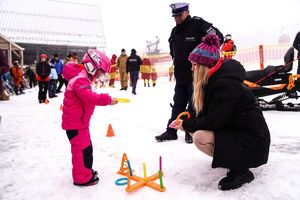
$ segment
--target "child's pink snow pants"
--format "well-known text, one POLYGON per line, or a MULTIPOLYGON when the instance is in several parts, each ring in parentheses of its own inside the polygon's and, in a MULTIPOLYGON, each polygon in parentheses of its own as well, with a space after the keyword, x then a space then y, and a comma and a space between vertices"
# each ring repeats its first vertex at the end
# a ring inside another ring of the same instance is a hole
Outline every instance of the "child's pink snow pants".
POLYGON ((72 130, 66 130, 67 135, 69 140, 71 144, 72 159, 72 163, 73 167, 72 172, 74 183, 81 184, 88 182, 92 177, 93 151, 92 143, 91 143, 89 130, 87 127, 86 129, 72 130))

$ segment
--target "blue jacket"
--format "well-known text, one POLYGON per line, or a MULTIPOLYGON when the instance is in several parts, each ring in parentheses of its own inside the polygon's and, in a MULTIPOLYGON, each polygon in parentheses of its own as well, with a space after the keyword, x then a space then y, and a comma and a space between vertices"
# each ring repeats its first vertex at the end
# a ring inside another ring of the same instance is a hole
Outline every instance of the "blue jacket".
POLYGON ((57 59, 59 60, 55 63, 55 68, 58 75, 62 74, 63 66, 63 61, 62 63, 61 59, 57 59))

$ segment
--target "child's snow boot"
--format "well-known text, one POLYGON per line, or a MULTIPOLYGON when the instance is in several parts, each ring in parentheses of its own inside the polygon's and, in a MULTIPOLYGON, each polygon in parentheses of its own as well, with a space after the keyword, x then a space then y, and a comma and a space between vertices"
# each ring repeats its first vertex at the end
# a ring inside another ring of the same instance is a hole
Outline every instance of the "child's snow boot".
POLYGON ((99 179, 97 175, 93 175, 93 177, 87 182, 82 184, 74 183, 76 182, 72 183, 77 186, 90 186, 94 185, 98 183, 99 179))
POLYGON ((97 171, 92 169, 92 175, 94 176, 98 175, 98 172, 97 171))

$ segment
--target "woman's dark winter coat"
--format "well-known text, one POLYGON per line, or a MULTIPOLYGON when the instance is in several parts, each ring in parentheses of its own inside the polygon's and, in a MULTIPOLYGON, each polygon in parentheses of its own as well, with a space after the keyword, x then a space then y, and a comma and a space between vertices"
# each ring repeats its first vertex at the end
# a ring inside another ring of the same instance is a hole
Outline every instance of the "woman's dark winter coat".
POLYGON ((267 163, 269 151, 270 139, 270 134, 262 112, 255 103, 255 99, 251 91, 243 83, 245 76, 245 71, 242 65, 237 60, 225 60, 221 66, 209 79, 207 84, 204 89, 204 103, 202 113, 196 118, 191 118, 183 121, 183 128, 192 133, 198 130, 209 130, 214 132, 215 138, 215 145, 212 166, 213 168, 220 167, 232 169, 243 169, 257 167, 263 164, 267 163))
POLYGON ((40 61, 41 62, 37 63, 36 67, 37 79, 39 81, 49 81, 49 76, 51 72, 50 65, 49 66, 48 62, 44 62, 40 61))

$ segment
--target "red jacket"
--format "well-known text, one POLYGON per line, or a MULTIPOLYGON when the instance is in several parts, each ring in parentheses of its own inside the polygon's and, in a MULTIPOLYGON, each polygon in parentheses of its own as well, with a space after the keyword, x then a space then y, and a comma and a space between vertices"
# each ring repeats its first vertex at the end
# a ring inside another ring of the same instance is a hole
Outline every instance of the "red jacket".
POLYGON ((230 51, 235 51, 233 39, 232 41, 231 39, 223 43, 222 48, 221 46, 221 51, 229 52, 230 51))
POLYGON ((111 60, 110 59, 111 68, 110 73, 115 73, 116 71, 116 62, 117 56, 114 54, 113 53, 111 60))
POLYGON ((236 48, 234 44, 233 40, 230 39, 230 40, 225 41, 222 46, 221 49, 222 52, 232 52, 233 54, 228 54, 226 55, 225 53, 224 57, 227 59, 231 59, 233 56, 234 55, 233 51, 236 51, 236 48))

